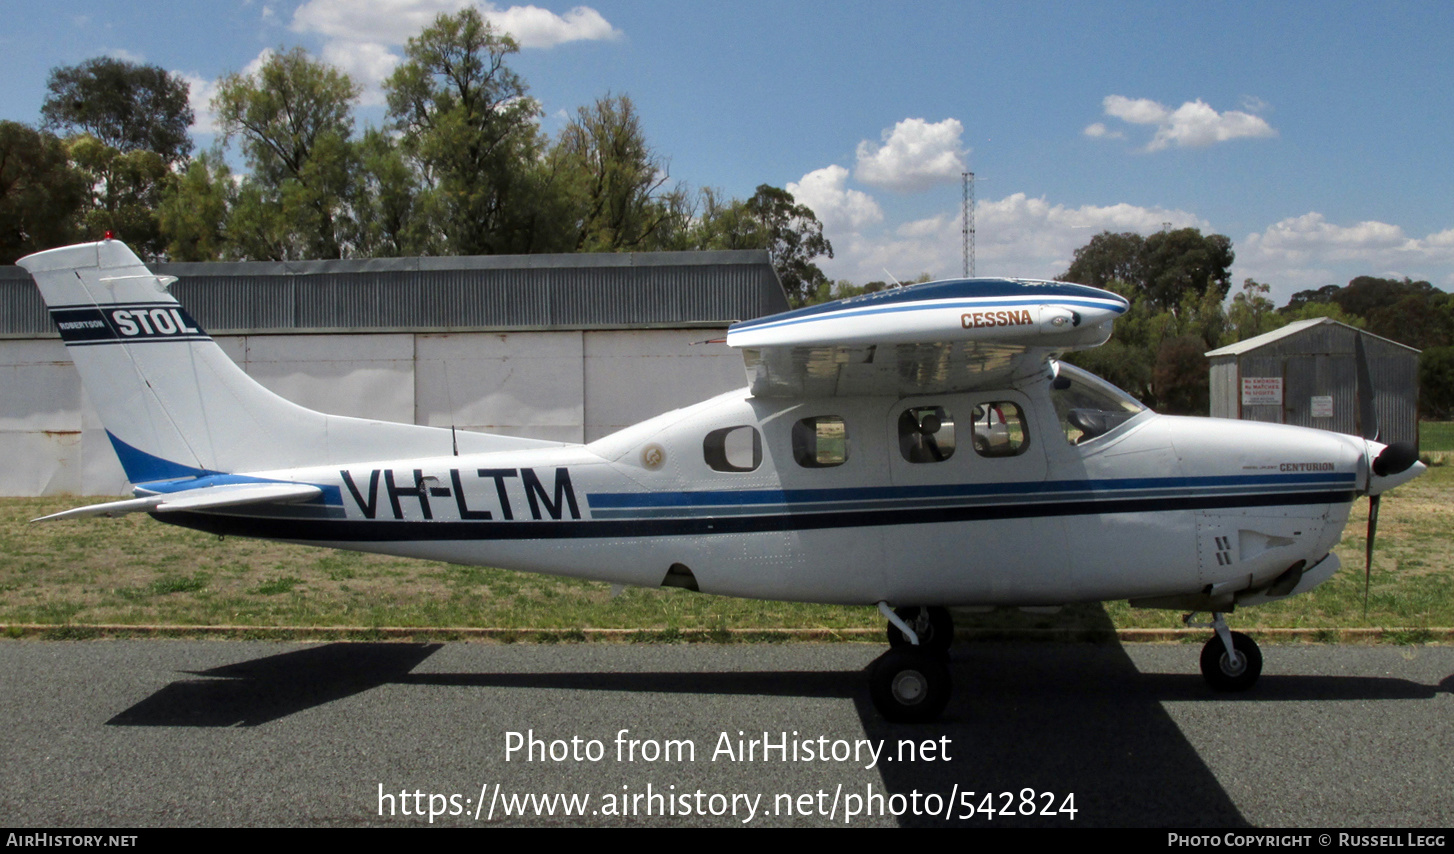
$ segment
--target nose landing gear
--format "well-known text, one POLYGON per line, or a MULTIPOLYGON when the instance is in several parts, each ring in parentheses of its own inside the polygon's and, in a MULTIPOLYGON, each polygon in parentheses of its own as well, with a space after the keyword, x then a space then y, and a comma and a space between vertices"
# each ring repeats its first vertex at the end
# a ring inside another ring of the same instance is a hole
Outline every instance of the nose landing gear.
POLYGON ((1221 612, 1214 612, 1212 623, 1193 622, 1194 613, 1186 615, 1183 622, 1189 627, 1212 628, 1217 632, 1204 646, 1200 658, 1200 665, 1204 677, 1211 687, 1219 691, 1232 692, 1249 690, 1257 681, 1262 669, 1262 656, 1256 642, 1245 634, 1230 631, 1221 612))

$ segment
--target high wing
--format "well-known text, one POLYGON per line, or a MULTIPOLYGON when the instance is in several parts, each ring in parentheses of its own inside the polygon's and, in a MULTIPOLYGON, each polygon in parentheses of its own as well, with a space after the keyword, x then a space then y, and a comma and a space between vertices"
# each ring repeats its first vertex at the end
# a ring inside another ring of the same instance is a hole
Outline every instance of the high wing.
POLYGON ((1113 293, 1084 285, 1024 279, 962 279, 928 283, 874 293, 735 324, 728 331, 726 344, 742 350, 752 394, 759 397, 808 397, 947 393, 994 385, 1013 385, 1042 373, 1050 359, 1068 351, 1099 346, 1109 338, 1112 322, 1129 308, 1127 300, 1113 293))

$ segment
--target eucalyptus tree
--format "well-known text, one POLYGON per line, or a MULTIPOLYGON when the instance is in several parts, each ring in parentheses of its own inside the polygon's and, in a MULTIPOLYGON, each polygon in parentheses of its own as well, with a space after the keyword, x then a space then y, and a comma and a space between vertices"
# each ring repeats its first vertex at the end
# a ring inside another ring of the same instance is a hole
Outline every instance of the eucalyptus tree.
POLYGON ((352 142, 353 108, 362 89, 339 69, 314 59, 301 47, 271 54, 254 74, 233 73, 222 80, 212 104, 226 140, 239 139, 250 173, 241 184, 232 215, 234 238, 244 257, 273 259, 342 257, 353 226, 347 204, 351 185, 357 172, 357 155, 352 142))

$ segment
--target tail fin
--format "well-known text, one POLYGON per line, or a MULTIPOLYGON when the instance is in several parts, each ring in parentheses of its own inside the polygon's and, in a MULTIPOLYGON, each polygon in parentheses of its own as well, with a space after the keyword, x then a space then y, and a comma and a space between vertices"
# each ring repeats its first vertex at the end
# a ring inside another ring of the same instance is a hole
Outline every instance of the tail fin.
MULTIPOLYGON (((328 415, 303 408, 264 389, 234 364, 166 289, 173 279, 154 275, 123 242, 109 240, 44 251, 19 260, 35 279, 131 483, 208 475, 417 456, 450 455, 453 441, 451 430, 328 415)), ((555 444, 482 434, 460 435, 460 450, 478 452, 555 444)))

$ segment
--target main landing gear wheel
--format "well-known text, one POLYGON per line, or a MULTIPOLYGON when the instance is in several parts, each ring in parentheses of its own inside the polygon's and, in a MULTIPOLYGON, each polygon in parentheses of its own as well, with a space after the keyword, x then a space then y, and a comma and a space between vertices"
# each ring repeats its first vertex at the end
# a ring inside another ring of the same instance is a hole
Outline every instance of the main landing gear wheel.
POLYGON ((1230 656, 1221 637, 1215 634, 1205 645, 1200 656, 1200 666, 1205 679, 1215 689, 1221 691, 1244 691, 1252 687, 1259 678, 1263 662, 1259 647, 1253 639, 1239 632, 1230 632, 1233 647, 1237 657, 1230 656))
POLYGON ((949 670, 942 654, 921 651, 910 645, 891 649, 873 662, 869 672, 871 698, 876 709, 886 720, 896 723, 917 723, 933 721, 942 713, 950 698, 951 686, 949 670))
MULTIPOLYGON (((954 624, 952 616, 946 608, 937 606, 929 607, 911 607, 896 608, 894 613, 908 625, 919 638, 919 648, 925 651, 940 653, 946 652, 954 641, 954 624)), ((895 649, 911 648, 911 644, 898 627, 890 623, 887 629, 887 635, 890 646, 895 649)))

